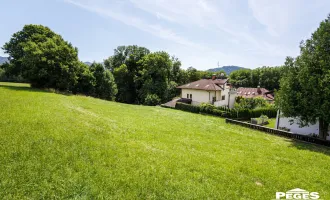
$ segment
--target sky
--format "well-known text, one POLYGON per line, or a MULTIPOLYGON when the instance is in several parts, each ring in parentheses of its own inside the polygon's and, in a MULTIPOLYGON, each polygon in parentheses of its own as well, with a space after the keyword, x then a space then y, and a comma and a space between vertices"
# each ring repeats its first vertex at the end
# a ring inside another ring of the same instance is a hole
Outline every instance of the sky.
MULTIPOLYGON (((0 16, 1 21, 0 38, 0 47, 9 40, 12 34, 22 29, 25 24, 41 24, 50 28, 79 49, 79 57, 81 61, 100 62, 112 55, 115 48, 121 45, 136 45, 143 46, 153 51, 165 51, 181 60, 183 68, 193 67, 202 70, 228 65, 235 65, 248 68, 255 68, 263 66, 278 66, 283 64, 287 56, 296 57, 299 53, 299 45, 301 41, 309 38, 329 13, 330 4, 329 0, 193 0, 28 0, 0 0, 1 9, 0 16)), ((0 56, 6 56, 1 49, 0 56)))

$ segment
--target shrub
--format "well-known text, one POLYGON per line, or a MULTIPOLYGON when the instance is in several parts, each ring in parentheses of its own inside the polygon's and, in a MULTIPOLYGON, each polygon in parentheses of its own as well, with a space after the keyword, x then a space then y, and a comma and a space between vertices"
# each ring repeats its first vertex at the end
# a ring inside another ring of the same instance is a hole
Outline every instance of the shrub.
POLYGON ((144 105, 155 106, 155 105, 159 105, 161 101, 161 99, 155 94, 147 94, 146 98, 144 100, 144 105))
POLYGON ((5 76, 5 70, 1 68, 1 65, 0 68, 0 80, 2 80, 5 76))
POLYGON ((265 115, 262 115, 258 118, 251 118, 251 123, 253 124, 264 125, 269 124, 268 119, 269 118, 265 115))
POLYGON ((213 113, 209 113, 216 116, 223 116, 227 113, 224 111, 222 111, 217 109, 213 109, 212 112, 213 113))
POLYGON ((204 113, 211 114, 214 112, 212 111, 216 109, 216 107, 214 105, 206 103, 202 103, 201 105, 200 103, 200 112, 204 113))
POLYGON ((230 109, 227 113, 229 118, 234 118, 245 119, 256 118, 260 117, 262 115, 266 115, 270 118, 275 118, 277 114, 277 112, 276 108, 272 107, 267 107, 269 108, 265 108, 249 109, 230 109))
POLYGON ((195 113, 200 113, 200 107, 198 106, 196 106, 188 104, 177 102, 175 108, 181 110, 190 112, 195 113))
POLYGON ((216 109, 223 111, 228 112, 232 109, 229 108, 224 106, 219 106, 221 107, 216 107, 216 109))
POLYGON ((188 104, 177 102, 175 108, 181 110, 187 111, 195 113, 203 113, 218 116, 230 118, 249 119, 253 118, 257 118, 263 115, 265 115, 271 118, 272 118, 276 117, 277 113, 277 112, 276 108, 272 107, 268 108, 260 108, 252 110, 250 109, 231 109, 224 107, 216 107, 213 105, 205 103, 203 103, 199 106, 195 106, 188 104))
POLYGON ((11 64, 7 62, 1 65, 0 66, 0 81, 9 82, 26 82, 28 81, 24 79, 21 74, 15 72, 12 64, 11 64))
POLYGON ((260 97, 252 98, 247 98, 237 97, 236 100, 235 106, 233 106, 237 109, 253 109, 263 107, 268 107, 269 103, 264 99, 260 97))
POLYGON ((177 102, 175 108, 181 110, 190 112, 195 113, 203 113, 212 115, 225 117, 227 113, 227 112, 217 109, 218 108, 210 104, 204 103, 199 106, 196 106, 188 104, 177 102))

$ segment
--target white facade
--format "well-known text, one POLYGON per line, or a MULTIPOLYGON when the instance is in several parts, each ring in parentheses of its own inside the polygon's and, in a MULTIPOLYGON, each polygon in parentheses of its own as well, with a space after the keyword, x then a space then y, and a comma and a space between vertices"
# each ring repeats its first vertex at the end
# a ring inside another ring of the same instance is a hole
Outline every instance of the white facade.
MULTIPOLYGON (((297 119, 292 118, 288 118, 281 116, 279 116, 279 112, 278 111, 277 116, 275 126, 274 128, 276 129, 280 127, 284 127, 290 129, 290 132, 297 133, 303 135, 309 135, 314 134, 318 135, 319 133, 319 123, 317 122, 314 124, 309 124, 309 126, 301 127, 299 127, 299 120, 297 119), (290 121, 293 120, 293 122, 290 121)), ((327 136, 327 140, 330 140, 330 136, 327 136)), ((330 134, 330 130, 328 133, 330 134)))
POLYGON ((229 86, 225 86, 225 90, 221 91, 209 91, 205 90, 187 89, 182 89, 181 92, 181 98, 185 98, 192 99, 192 104, 194 105, 198 105, 201 103, 208 103, 212 104, 212 102, 214 106, 229 106, 230 109, 234 106, 236 95, 236 91, 230 91, 230 90, 229 86))

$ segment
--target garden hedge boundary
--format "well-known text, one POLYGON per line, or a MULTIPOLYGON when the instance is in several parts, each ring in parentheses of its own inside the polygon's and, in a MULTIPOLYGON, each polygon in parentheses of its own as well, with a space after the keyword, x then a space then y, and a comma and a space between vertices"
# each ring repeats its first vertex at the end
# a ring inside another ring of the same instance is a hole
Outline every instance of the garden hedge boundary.
POLYGON ((190 112, 195 113, 203 113, 218 116, 229 118, 244 119, 256 118, 261 116, 262 115, 266 115, 270 118, 275 118, 277 114, 277 110, 274 108, 260 108, 252 110, 244 109, 236 110, 238 109, 231 109, 224 107, 216 107, 210 104, 203 104, 199 106, 177 102, 175 108, 176 109, 190 112))

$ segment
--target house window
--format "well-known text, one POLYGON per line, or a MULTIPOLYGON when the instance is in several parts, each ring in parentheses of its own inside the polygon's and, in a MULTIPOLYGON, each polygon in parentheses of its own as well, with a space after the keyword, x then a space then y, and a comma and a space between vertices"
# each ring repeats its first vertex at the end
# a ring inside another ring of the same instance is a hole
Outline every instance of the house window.
POLYGON ((192 99, 192 94, 190 94, 190 99, 192 99))
POLYGON ((189 94, 187 94, 187 99, 189 99, 189 94))
POLYGON ((225 100, 225 95, 223 95, 222 98, 222 100, 225 100))

